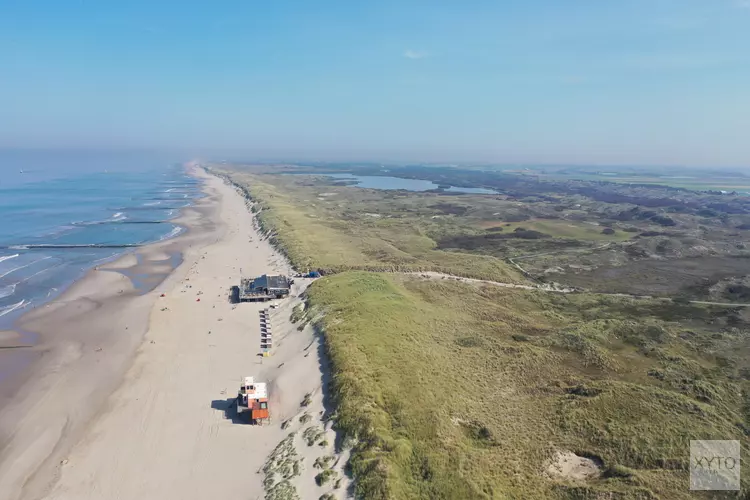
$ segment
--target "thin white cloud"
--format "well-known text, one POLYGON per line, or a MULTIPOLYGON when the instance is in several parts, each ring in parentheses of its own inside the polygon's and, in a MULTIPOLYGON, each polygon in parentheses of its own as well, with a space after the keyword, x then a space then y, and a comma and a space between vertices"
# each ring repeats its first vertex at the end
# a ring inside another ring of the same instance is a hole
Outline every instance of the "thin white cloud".
POLYGON ((407 49, 403 54, 403 57, 414 60, 417 59, 421 59, 429 56, 428 52, 411 49, 407 49))

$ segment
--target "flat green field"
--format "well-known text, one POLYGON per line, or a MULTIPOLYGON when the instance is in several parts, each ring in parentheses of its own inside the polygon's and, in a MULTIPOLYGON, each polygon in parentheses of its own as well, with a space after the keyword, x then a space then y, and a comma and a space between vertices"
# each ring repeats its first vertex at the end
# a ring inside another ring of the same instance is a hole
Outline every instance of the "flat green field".
POLYGON ((690 439, 740 439, 747 450, 749 386, 742 376, 747 367, 748 337, 718 334, 710 323, 720 321, 722 313, 701 307, 585 295, 565 296, 490 287, 479 288, 449 280, 431 280, 362 272, 350 272, 318 280, 309 290, 309 317, 318 319, 332 361, 338 411, 335 422, 355 443, 352 461, 359 496, 370 499, 569 498, 694 498, 687 488, 690 439), (596 459, 602 476, 585 481, 571 481, 544 477, 555 451, 567 451, 596 459), (689 328, 678 322, 690 318, 689 328))

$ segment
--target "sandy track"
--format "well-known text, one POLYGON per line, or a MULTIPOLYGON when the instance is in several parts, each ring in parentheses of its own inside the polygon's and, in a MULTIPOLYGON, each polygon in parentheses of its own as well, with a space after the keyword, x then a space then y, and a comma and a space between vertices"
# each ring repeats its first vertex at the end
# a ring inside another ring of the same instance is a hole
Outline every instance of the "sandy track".
MULTIPOLYGON (((301 442, 301 431, 311 425, 323 426, 323 375, 325 368, 319 341, 309 326, 300 332, 288 321, 292 308, 302 300, 298 296, 308 284, 305 279, 295 283, 291 298, 280 302, 280 308, 270 310, 276 343, 272 357, 258 357, 260 333, 258 315, 261 304, 244 303, 234 307, 227 300, 228 287, 238 282, 241 268, 244 276, 275 272, 291 272, 288 265, 254 229, 252 217, 239 193, 213 176, 207 180, 208 188, 219 194, 222 226, 219 239, 184 261, 188 272, 152 308, 148 332, 121 384, 69 453, 61 457, 55 477, 39 477, 36 481, 47 484, 41 497, 29 488, 21 498, 76 499, 154 499, 263 498, 262 469, 269 453, 292 431, 299 431, 294 441, 302 461, 302 474, 293 480, 302 498, 316 498, 333 488, 315 486, 313 460, 325 454, 333 454, 334 434, 327 428, 328 445, 310 447, 301 442), (231 405, 241 377, 249 374, 270 383, 273 423, 262 428, 238 422, 231 405), (297 418, 306 411, 313 419, 303 426, 297 418), (299 406, 306 394, 312 394, 312 403, 303 409, 299 406), (285 430, 280 429, 282 421, 294 419, 285 430)), ((339 497, 345 496, 345 484, 334 492, 339 497)))

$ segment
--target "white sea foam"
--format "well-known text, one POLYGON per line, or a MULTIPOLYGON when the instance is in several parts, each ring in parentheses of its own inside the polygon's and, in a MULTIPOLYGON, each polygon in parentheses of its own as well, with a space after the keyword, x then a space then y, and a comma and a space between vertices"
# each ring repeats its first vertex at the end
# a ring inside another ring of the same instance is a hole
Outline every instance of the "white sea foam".
POLYGON ((0 308, 0 317, 1 317, 14 311, 19 308, 24 307, 30 303, 30 301, 22 300, 21 301, 15 304, 11 304, 11 305, 0 308))
POLYGON ((19 254, 15 254, 13 255, 0 257, 0 262, 4 262, 4 261, 12 259, 19 256, 19 254))
POLYGON ((15 293, 15 290, 16 284, 12 284, 4 287, 0 287, 0 299, 11 296, 15 293))
POLYGON ((109 261, 110 260, 114 258, 113 254, 105 257, 94 260, 91 264, 93 265, 97 265, 103 262, 109 261))
POLYGON ((59 235, 76 227, 77 223, 74 222, 69 225, 65 225, 59 226, 46 232, 39 233, 38 236, 43 237, 51 236, 55 236, 59 235))
POLYGON ((38 275, 53 269, 58 268, 63 266, 65 264, 57 264, 43 269, 27 277, 16 283, 16 285, 20 283, 24 283, 30 280, 38 275))
POLYGON ((23 265, 10 270, 1 275, 0 274, 0 278, 2 278, 16 271, 30 266, 47 259, 51 258, 51 256, 47 256, 42 258, 23 265))
POLYGON ((169 233, 160 238, 160 241, 167 239, 172 238, 178 235, 183 232, 183 228, 179 226, 177 226, 169 233))
POLYGON ((123 212, 115 212, 111 218, 105 220, 85 221, 76 221, 72 222, 73 226, 82 226, 99 225, 122 221, 128 218, 123 212))

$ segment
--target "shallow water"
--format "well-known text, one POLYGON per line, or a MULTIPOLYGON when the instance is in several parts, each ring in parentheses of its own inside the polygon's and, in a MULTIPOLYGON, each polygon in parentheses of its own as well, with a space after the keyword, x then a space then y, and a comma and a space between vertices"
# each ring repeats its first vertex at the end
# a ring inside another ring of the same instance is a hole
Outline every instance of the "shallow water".
POLYGON ((111 259, 140 245, 175 236, 181 229, 170 221, 200 193, 197 181, 185 175, 183 168, 162 157, 124 153, 37 152, 0 151, 0 328, 5 328, 24 311, 56 296, 94 265, 111 259))
MULTIPOLYGON (((356 187, 374 189, 391 190, 426 191, 438 189, 439 185, 431 181, 418 179, 408 179, 396 177, 382 176, 363 176, 346 173, 339 174, 324 174, 334 178, 354 181, 356 187)), ((480 194, 497 194, 492 190, 481 188, 469 188, 452 186, 441 191, 447 192, 480 194)))

